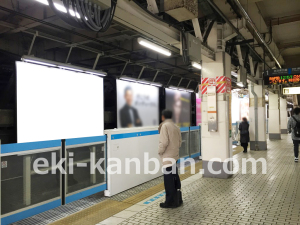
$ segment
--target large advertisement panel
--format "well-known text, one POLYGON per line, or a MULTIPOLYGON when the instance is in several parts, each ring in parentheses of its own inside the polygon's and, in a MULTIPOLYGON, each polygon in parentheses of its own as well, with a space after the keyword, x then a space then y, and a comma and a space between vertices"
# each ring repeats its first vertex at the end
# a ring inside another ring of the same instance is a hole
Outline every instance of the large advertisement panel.
POLYGON ((56 68, 52 68, 23 62, 16 62, 17 74, 17 138, 19 143, 74 138, 97 136, 103 135, 104 131, 104 120, 103 116, 104 112, 103 101, 103 78, 96 76, 56 68))
POLYGON ((157 126, 159 123, 159 88, 153 86, 130 82, 121 80, 117 80, 117 100, 118 122, 118 128, 142 127, 143 126, 157 126))
POLYGON ((166 109, 172 110, 173 112, 173 120, 178 126, 182 127, 186 127, 190 126, 191 118, 191 108, 190 110, 191 104, 191 93, 188 92, 171 89, 166 89, 166 109))

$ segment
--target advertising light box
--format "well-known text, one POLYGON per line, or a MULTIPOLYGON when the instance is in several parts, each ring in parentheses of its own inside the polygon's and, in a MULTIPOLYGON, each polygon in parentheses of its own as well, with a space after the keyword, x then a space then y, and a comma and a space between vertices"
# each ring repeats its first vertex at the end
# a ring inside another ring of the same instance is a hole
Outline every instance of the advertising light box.
POLYGON ((97 136, 103 135, 104 131, 104 125, 103 88, 103 79, 100 77, 56 68, 52 68, 23 62, 16 62, 17 74, 17 138, 19 143, 74 138, 97 136))
POLYGON ((157 126, 159 123, 159 88, 154 86, 125 81, 121 80, 117 80, 117 96, 118 128, 142 127, 143 126, 157 126))
POLYGON ((188 92, 171 89, 166 89, 166 109, 172 110, 173 114, 173 121, 180 127, 186 127, 190 126, 191 116, 191 93, 188 92))

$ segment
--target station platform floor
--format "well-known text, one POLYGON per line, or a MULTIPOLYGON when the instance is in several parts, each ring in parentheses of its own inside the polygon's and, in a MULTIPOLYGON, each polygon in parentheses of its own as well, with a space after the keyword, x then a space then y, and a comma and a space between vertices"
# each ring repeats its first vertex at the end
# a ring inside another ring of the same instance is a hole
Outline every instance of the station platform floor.
MULTIPOLYGON (((262 175, 262 164, 258 162, 257 174, 251 174, 252 168, 251 163, 247 164, 247 173, 243 175, 241 166, 236 174, 228 179, 218 179, 204 178, 199 174, 191 175, 189 165, 185 169, 186 173, 180 175, 182 181, 183 205, 175 209, 161 209, 158 204, 163 202, 165 197, 162 177, 158 178, 109 198, 104 197, 98 194, 86 198, 15 223, 19 225, 34 224, 68 225, 97 224, 101 225, 118 224, 124 225, 129 224, 300 224, 300 162, 295 164, 293 154, 293 146, 290 135, 282 135, 282 140, 268 140, 268 151, 250 151, 243 153, 241 147, 234 148, 234 156, 240 164, 243 158, 266 159, 267 165, 267 173, 262 175)), ((201 160, 196 165, 196 171, 202 168, 201 160)))

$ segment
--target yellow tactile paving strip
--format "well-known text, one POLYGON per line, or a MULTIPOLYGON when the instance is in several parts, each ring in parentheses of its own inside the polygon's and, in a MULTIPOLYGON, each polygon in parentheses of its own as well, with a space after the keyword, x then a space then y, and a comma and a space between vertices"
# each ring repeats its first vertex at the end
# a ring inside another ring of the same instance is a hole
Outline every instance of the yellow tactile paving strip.
MULTIPOLYGON (((76 213, 72 215, 59 220, 50 225, 83 225, 81 224, 90 225, 94 225, 132 206, 154 195, 155 194, 164 190, 164 185, 165 184, 161 183, 137 194, 126 199, 122 201, 117 201, 109 199, 88 208, 76 213)), ((191 173, 191 166, 185 167, 185 173, 180 175, 180 179, 183 180, 195 174, 191 173)), ((202 161, 195 164, 195 171, 199 171, 202 167, 202 161)), ((233 153, 233 155, 237 154, 243 151, 242 147, 237 147, 233 153)))

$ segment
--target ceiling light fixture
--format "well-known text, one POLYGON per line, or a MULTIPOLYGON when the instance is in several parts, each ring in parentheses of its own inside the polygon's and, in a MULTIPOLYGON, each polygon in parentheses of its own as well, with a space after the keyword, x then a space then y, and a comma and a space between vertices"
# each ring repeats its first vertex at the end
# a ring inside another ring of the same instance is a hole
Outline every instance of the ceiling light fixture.
POLYGON ((168 88, 173 90, 182 91, 189 92, 193 93, 194 91, 195 90, 183 88, 181 87, 169 86, 168 88))
POLYGON ((148 85, 150 85, 158 87, 162 87, 163 85, 159 83, 149 82, 144 80, 140 80, 138 79, 125 76, 123 76, 119 78, 120 80, 132 82, 137 83, 148 85))
POLYGON ((54 3, 55 8, 60 11, 64 13, 67 13, 67 9, 62 5, 57 3, 54 3))
POLYGON ((202 68, 201 64, 200 64, 196 62, 192 62, 192 66, 197 69, 201 70, 202 68))
POLYGON ((24 55, 21 60, 25 62, 30 63, 36 64, 44 66, 57 68, 61 69, 68 70, 76 72, 98 76, 105 76, 108 75, 104 72, 81 67, 70 65, 72 64, 68 64, 57 62, 52 61, 38 58, 32 56, 24 55))
POLYGON ((62 69, 69 70, 77 72, 85 72, 83 70, 69 67, 63 66, 57 66, 62 69))
POLYGON ((171 51, 151 42, 146 40, 142 38, 138 38, 138 42, 139 44, 152 50, 160 53, 167 56, 171 56, 172 55, 171 51))
POLYGON ((49 5, 48 0, 36 0, 36 1, 46 5, 49 5))
POLYGON ((56 65, 54 64, 42 62, 36 60, 24 59, 23 61, 30 63, 41 65, 46 66, 52 67, 56 67, 56 65))

